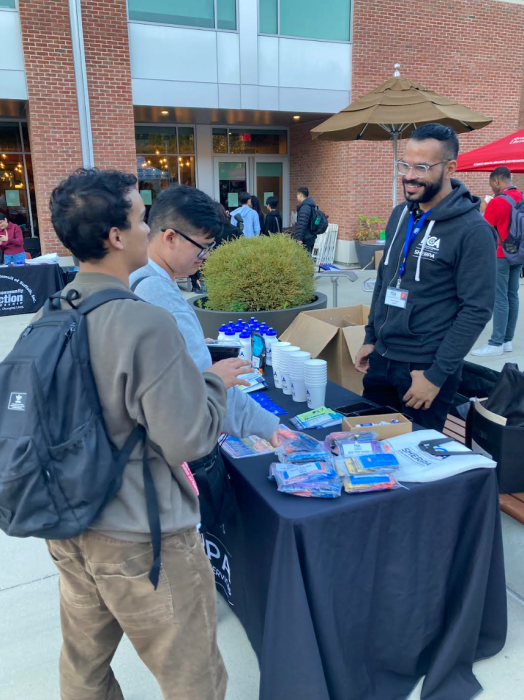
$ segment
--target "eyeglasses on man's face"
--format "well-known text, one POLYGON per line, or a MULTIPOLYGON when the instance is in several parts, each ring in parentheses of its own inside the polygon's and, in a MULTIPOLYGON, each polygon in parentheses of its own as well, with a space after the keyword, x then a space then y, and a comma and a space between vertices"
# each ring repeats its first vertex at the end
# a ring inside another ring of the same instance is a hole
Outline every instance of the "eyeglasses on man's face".
POLYGON ((449 161, 445 160, 430 165, 426 164, 417 164, 412 166, 406 162, 402 161, 397 161, 397 169, 398 175, 403 176, 407 176, 412 169, 414 174, 414 175, 418 177, 422 177, 426 176, 429 170, 441 164, 447 163, 449 161))
POLYGON ((169 229, 161 229, 162 232, 165 232, 169 230, 173 230, 177 234, 179 235, 187 241, 191 243, 196 247, 200 249, 197 259, 202 259, 206 255, 212 251, 217 245, 215 241, 208 246, 203 246, 195 241, 190 237, 180 231, 176 229, 169 229))

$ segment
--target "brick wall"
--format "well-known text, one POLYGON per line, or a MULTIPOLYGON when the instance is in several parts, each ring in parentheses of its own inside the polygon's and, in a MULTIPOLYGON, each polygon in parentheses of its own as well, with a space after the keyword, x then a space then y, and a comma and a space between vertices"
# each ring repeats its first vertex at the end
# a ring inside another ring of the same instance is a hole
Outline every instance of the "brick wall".
POLYGON ((19 0, 19 6, 29 102, 28 110, 29 126, 40 237, 43 252, 57 252, 61 255, 68 254, 58 240, 51 226, 48 203, 52 189, 68 174, 82 165, 75 81, 67 0, 19 0))
MULTIPOLYGON (((82 160, 75 78, 67 0, 20 0, 20 14, 29 100, 29 123, 40 236, 43 252, 57 252, 62 255, 68 254, 58 240, 51 226, 48 203, 52 189, 64 178, 82 165, 82 160)), ((95 165, 101 169, 117 168, 136 173, 136 160, 130 66, 126 0, 82 0, 82 16, 95 165)))
POLYGON ((329 222, 339 224, 339 232, 348 231, 350 224, 349 208, 346 203, 348 184, 351 180, 350 168, 351 158, 351 144, 316 140, 312 141, 310 131, 318 122, 310 122, 292 126, 290 130, 290 211, 297 210, 296 191, 299 186, 308 186, 311 196, 322 210, 329 215, 329 222))
POLYGON ((82 0, 82 15, 92 130, 95 165, 102 169, 115 168, 136 174, 136 156, 129 48, 126 0, 82 0))
MULTIPOLYGON (((402 75, 493 118, 493 123, 484 129, 461 136, 461 150, 467 151, 493 141, 524 126, 524 5, 486 0, 425 0, 415 5, 405 0, 392 3, 383 0, 354 0, 354 23, 352 75, 352 100, 357 99, 392 76, 394 63, 400 62, 402 75)), ((306 131, 314 124, 303 124, 291 128, 291 195, 297 182, 308 185, 314 195, 318 192, 318 204, 329 213, 331 222, 340 223, 339 238, 354 239, 359 214, 387 216, 391 210, 392 143, 357 142, 345 144, 309 142, 306 131)), ((477 195, 490 193, 487 173, 465 174, 459 175, 477 195)), ((402 155, 403 142, 398 151, 402 155)))

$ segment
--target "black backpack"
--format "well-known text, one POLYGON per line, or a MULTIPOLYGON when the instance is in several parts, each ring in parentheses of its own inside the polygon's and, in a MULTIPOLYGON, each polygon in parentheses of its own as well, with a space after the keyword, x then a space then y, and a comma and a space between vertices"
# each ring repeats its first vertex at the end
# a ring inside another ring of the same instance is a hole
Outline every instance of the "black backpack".
POLYGON ((312 211, 310 226, 311 233, 315 235, 319 235, 327 231, 328 225, 328 216, 317 207, 319 206, 315 206, 312 211))
MULTIPOLYGON (((46 302, 41 317, 25 329, 11 352, 0 366, 0 527, 6 534, 17 537, 31 536, 49 539, 68 539, 79 535, 89 527, 120 489, 123 471, 137 442, 146 440, 145 429, 138 424, 118 451, 108 437, 90 361, 86 315, 110 301, 121 299, 142 300, 126 290, 107 289, 94 294, 81 302, 78 291, 69 290, 64 298, 57 293, 46 302), (60 301, 66 301, 68 306, 62 310, 60 301)), ((156 589, 160 570, 161 529, 156 491, 144 448, 143 471, 147 509, 153 548, 153 564, 149 577, 156 589)))

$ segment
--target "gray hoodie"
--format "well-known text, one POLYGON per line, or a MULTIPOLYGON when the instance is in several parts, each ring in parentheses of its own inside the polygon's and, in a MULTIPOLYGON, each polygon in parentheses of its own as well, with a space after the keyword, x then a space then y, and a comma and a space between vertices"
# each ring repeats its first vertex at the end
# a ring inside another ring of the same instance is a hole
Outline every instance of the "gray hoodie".
MULTIPOLYGON (((130 277, 130 286, 140 279, 145 278, 134 290, 138 296, 154 305, 162 307, 172 314, 185 341, 190 355, 197 366, 202 372, 211 366, 212 362, 210 353, 204 338, 202 328, 195 312, 187 302, 176 284, 161 273, 153 264, 149 263, 133 273, 130 277)), ((227 393, 227 415, 223 425, 223 431, 238 437, 246 437, 250 435, 257 435, 269 440, 279 423, 278 418, 264 409, 252 399, 237 388, 230 388, 227 393)))
POLYGON ((409 292, 406 309, 384 304, 388 286, 396 287, 411 210, 415 211, 417 206, 405 202, 394 209, 387 225, 385 255, 379 267, 366 334, 365 343, 374 344, 377 352, 393 360, 417 363, 432 363, 425 373, 426 378, 438 387, 442 386, 448 376, 456 372, 492 315, 495 295, 496 265, 496 236, 494 230, 479 213, 479 198, 472 195, 462 182, 452 179, 452 192, 432 210, 408 253, 405 273, 401 281, 401 287, 409 292))

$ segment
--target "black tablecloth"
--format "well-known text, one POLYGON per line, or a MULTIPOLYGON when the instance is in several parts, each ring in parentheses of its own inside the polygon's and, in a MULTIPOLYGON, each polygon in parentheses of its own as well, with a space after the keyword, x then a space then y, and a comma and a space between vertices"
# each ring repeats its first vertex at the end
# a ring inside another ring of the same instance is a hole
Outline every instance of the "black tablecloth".
MULTIPOLYGON (((472 672, 472 662, 498 653, 504 645, 507 625, 505 578, 495 470, 477 470, 435 483, 409 485, 409 490, 351 495, 332 500, 298 498, 278 493, 275 484, 266 479, 271 458, 263 457, 232 461, 225 458, 240 503, 239 521, 224 532, 204 533, 204 540, 215 571, 217 587, 225 595, 244 626, 260 662, 261 678, 260 700, 399 700, 407 697, 422 675, 427 674, 421 697, 428 700, 469 700, 481 689, 472 672)), ((335 407, 362 400, 342 388, 329 383, 326 404, 335 407)), ((306 404, 295 404, 278 389, 268 393, 292 415, 307 410, 306 404)), ((310 431, 311 436, 323 437, 327 431, 310 431)))
POLYGON ((63 288, 64 284, 62 273, 59 264, 44 264, 40 265, 12 266, 0 267, 0 316, 36 313, 51 295, 63 288))

